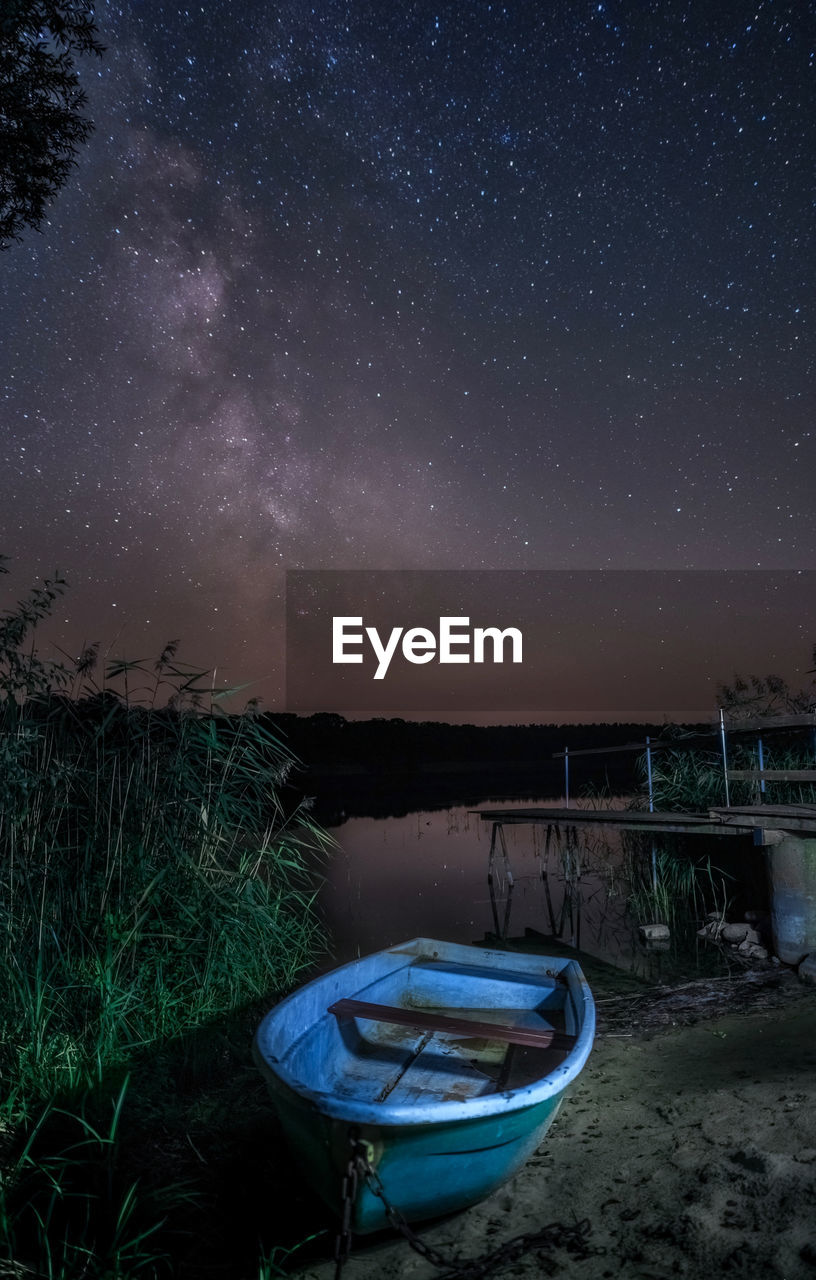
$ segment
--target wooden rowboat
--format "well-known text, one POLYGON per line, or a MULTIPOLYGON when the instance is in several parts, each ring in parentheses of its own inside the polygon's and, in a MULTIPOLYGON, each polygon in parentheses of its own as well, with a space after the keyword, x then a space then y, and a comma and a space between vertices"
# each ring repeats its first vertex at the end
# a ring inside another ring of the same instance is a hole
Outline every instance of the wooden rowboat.
MULTIPOLYGON (((583 1067, 592 1046, 595 1020, 593 999, 577 962, 567 959, 492 950, 419 938, 348 964, 314 980, 274 1007, 256 1032, 255 1053, 286 1134, 308 1180, 330 1206, 340 1212, 342 1182, 354 1137, 363 1143, 387 1198, 409 1221, 438 1216, 480 1201, 513 1175, 536 1148, 554 1118, 565 1091, 583 1067)), ((355 1232, 372 1232, 387 1225, 383 1202, 361 1180, 350 1224, 355 1232)))

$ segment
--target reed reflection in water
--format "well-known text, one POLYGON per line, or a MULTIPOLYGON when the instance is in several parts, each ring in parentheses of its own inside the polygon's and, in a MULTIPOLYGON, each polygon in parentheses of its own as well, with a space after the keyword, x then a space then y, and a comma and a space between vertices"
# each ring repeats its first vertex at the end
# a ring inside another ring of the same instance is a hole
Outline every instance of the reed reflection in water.
MULTIPOLYGON (((343 962, 415 936, 429 936, 464 942, 481 940, 494 926, 486 876, 492 825, 465 806, 384 819, 354 818, 331 830, 340 847, 331 860, 321 898, 332 937, 335 962, 343 962)), ((560 847, 551 839, 548 861, 549 904, 541 874, 546 841, 546 826, 506 825, 504 833, 515 882, 509 934, 520 934, 528 926, 548 934, 562 925, 564 941, 578 942, 585 951, 625 968, 632 968, 637 952, 632 926, 625 916, 627 887, 623 879, 621 839, 614 832, 579 829, 577 861, 581 879, 572 892, 581 894, 580 925, 576 902, 569 917, 570 882, 576 871, 575 860, 565 864, 560 847)), ((564 806, 564 800, 551 798, 482 802, 480 809, 564 806)), ((622 807, 625 801, 616 797, 603 807, 622 807)))

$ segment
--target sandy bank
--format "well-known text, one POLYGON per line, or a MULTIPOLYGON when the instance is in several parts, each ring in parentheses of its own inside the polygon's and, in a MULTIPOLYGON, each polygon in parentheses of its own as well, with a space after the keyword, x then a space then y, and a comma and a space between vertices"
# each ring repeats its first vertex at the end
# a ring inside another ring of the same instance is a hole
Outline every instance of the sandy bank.
MULTIPOLYGON (((558 1250, 537 1258, 535 1251, 491 1274, 502 1278, 553 1274, 573 1280, 660 1280, 723 1274, 738 1280, 816 1280, 816 992, 790 988, 776 1006, 703 1018, 692 1025, 645 1029, 635 1016, 629 1032, 620 1030, 620 1016, 604 1020, 590 1061, 540 1151, 513 1182, 478 1207, 422 1230, 422 1238, 449 1255, 476 1256, 521 1233, 533 1232, 554 1221, 591 1220, 593 1257, 578 1259, 558 1250)), ((343 1280, 424 1280, 439 1273, 396 1238, 357 1241, 343 1280)), ((321 1262, 299 1272, 303 1280, 330 1280, 333 1265, 321 1262)))

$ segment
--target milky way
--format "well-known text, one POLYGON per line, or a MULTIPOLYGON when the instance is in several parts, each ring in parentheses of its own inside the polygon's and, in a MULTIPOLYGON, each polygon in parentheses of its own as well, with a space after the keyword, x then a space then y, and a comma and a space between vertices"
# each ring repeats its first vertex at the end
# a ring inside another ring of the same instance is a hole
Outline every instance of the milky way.
POLYGON ((136 1, 96 11, 105 57, 82 68, 96 130, 46 226, 3 254, 0 329, 2 547, 15 569, 11 594, 58 566, 72 582, 53 636, 72 652, 86 639, 134 657, 156 655, 168 637, 182 637, 181 653, 275 700, 284 568, 783 568, 815 566, 812 307, 814 303, 814 8, 804 3, 411 3, 166 4, 136 1))

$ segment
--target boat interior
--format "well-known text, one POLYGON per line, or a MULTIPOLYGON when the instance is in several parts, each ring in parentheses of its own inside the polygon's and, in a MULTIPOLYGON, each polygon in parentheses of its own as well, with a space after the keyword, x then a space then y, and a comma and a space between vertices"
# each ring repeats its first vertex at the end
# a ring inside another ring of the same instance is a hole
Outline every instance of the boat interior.
POLYGON ((381 976, 353 993, 354 999, 339 999, 290 1047, 286 1067, 310 1087, 353 1098, 394 1103, 461 1101, 519 1088, 541 1079, 563 1063, 577 1035, 576 1015, 566 982, 557 975, 531 974, 450 961, 416 958, 408 965, 381 976))

